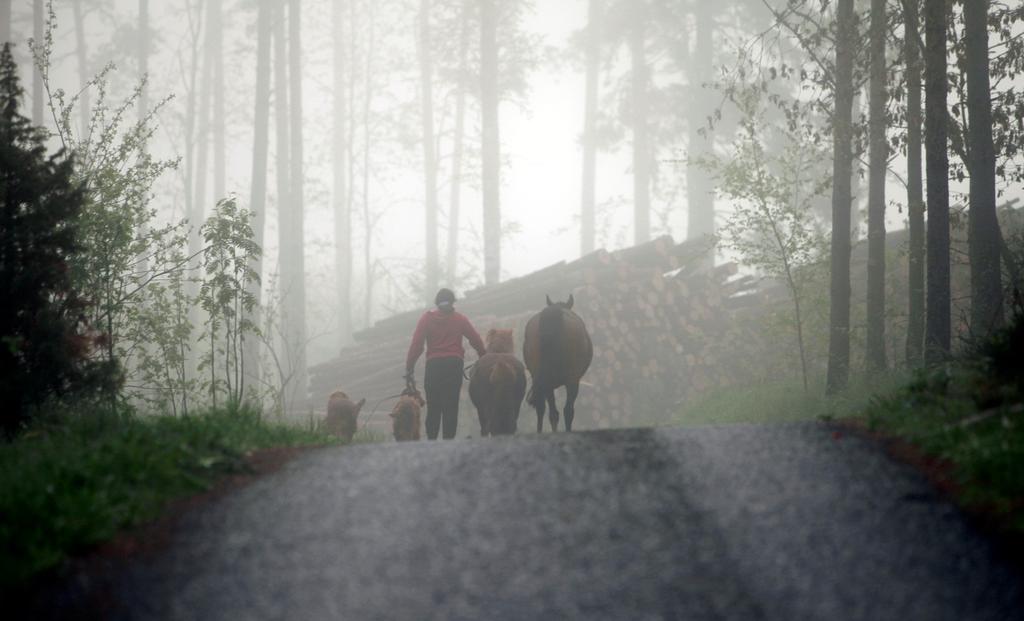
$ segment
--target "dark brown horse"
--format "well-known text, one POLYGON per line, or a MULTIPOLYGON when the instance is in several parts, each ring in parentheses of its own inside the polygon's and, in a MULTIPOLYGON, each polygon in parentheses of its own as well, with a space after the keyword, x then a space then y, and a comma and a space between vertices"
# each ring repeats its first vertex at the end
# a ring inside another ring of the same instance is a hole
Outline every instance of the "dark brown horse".
POLYGON ((593 355, 593 346, 583 321, 572 309, 574 300, 571 294, 566 302, 553 303, 547 296, 547 306, 529 320, 526 327, 523 349, 523 357, 532 379, 532 384, 527 400, 537 411, 537 431, 541 433, 546 403, 549 410, 549 418, 552 431, 557 430, 559 415, 556 405, 554 391, 561 386, 566 387, 565 418, 565 429, 571 432, 574 415, 574 404, 578 394, 580 381, 590 365, 593 355))

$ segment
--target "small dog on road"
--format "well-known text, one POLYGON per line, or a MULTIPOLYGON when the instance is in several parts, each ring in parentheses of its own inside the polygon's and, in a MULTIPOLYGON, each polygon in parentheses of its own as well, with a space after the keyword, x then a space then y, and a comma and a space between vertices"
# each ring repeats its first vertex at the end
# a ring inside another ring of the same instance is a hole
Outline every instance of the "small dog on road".
POLYGON ((390 414, 393 421, 393 434, 396 441, 416 441, 421 439, 421 410, 426 404, 419 391, 409 386, 403 393, 390 414))
POLYGON ((365 398, 356 403, 351 400, 345 392, 339 390, 330 395, 327 405, 327 415, 322 427, 327 433, 338 437, 347 442, 351 442, 356 431, 358 414, 365 403, 365 398))

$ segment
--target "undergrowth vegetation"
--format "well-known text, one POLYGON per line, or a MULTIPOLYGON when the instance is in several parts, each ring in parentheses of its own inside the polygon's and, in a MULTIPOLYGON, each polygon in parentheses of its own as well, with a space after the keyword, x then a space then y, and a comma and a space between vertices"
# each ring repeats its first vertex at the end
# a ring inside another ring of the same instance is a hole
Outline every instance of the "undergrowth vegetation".
MULTIPOLYGON (((0 557, 0 589, 14 586, 60 563, 61 559, 107 540, 120 530, 156 517, 170 500, 208 489, 223 475, 249 471, 248 455, 262 448, 333 444, 335 440, 311 428, 305 429, 268 421, 255 409, 223 408, 188 417, 115 415, 103 410, 56 417, 50 424, 39 425, 14 441, 0 444, 0 557)), ((364 432, 356 437, 356 442, 377 440, 364 432)))
POLYGON ((963 357, 936 368, 921 371, 902 388, 872 402, 864 413, 869 428, 907 440, 928 454, 948 462, 961 500, 966 507, 992 517, 1018 535, 1024 535, 1024 356, 1024 316, 1018 315, 1011 325, 963 357))
POLYGON ((677 413, 671 424, 692 425, 793 422, 822 419, 846 418, 857 415, 875 398, 898 388, 907 377, 903 374, 895 373, 871 382, 855 380, 843 395, 832 397, 825 396, 824 386, 813 385, 806 391, 799 377, 787 381, 765 382, 744 386, 724 388, 714 391, 677 413))

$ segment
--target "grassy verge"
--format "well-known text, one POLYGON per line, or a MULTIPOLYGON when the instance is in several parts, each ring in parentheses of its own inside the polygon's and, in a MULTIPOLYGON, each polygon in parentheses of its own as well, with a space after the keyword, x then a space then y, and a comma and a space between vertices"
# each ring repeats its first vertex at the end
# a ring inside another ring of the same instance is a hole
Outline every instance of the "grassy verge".
POLYGON ((262 448, 331 444, 333 439, 320 433, 265 421, 257 412, 218 410, 188 417, 114 417, 100 413, 78 416, 28 432, 14 441, 0 446, 0 589, 12 588, 59 563, 63 558, 111 538, 121 529, 156 517, 169 500, 208 489, 221 475, 247 471, 246 456, 262 448))
POLYGON ((843 397, 827 398, 823 386, 813 385, 806 392, 799 380, 784 382, 768 382, 742 387, 723 388, 708 394, 701 399, 679 411, 670 424, 689 426, 720 424, 767 423, 792 422, 821 419, 850 417, 861 411, 878 395, 885 394, 899 386, 904 376, 895 374, 883 381, 853 385, 843 397))
POLYGON ((921 372, 903 387, 885 397, 874 400, 862 415, 869 429, 904 440, 946 466, 958 500, 966 509, 982 516, 1017 539, 1024 537, 1024 389, 1024 377, 1019 367, 1024 361, 1024 332, 1017 326, 1018 335, 1015 348, 1007 353, 1018 360, 1005 360, 993 350, 1003 346, 997 342, 988 344, 979 352, 937 368, 921 372))

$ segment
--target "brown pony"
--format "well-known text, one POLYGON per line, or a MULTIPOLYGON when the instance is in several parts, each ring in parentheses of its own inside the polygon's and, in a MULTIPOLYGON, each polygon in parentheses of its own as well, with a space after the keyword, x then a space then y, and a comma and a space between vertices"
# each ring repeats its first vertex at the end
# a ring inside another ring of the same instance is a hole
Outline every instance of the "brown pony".
POLYGON ((565 429, 571 432, 574 415, 574 404, 578 394, 580 380, 588 369, 593 357, 592 341, 581 318, 571 310, 574 302, 571 294, 566 302, 552 303, 550 296, 546 298, 547 306, 529 320, 526 327, 523 348, 523 357, 531 375, 532 385, 527 400, 537 411, 537 432, 541 433, 546 403, 550 411, 549 418, 552 432, 557 430, 559 415, 556 407, 554 390, 562 385, 566 387, 565 416, 565 429))
POLYGON ((519 414, 526 388, 526 377, 524 365, 511 353, 514 348, 513 331, 491 329, 486 336, 487 353, 476 363, 469 387, 469 395, 478 413, 482 437, 493 435, 510 435, 516 432, 519 414))
POLYGON ((344 391, 336 391, 330 395, 327 405, 327 415, 322 428, 329 434, 337 436, 350 443, 356 431, 358 415, 366 400, 362 399, 357 403, 352 402, 344 391))
POLYGON ((421 417, 421 411, 425 404, 420 392, 412 388, 407 388, 403 393, 390 414, 393 421, 393 434, 396 441, 420 441, 421 417))

